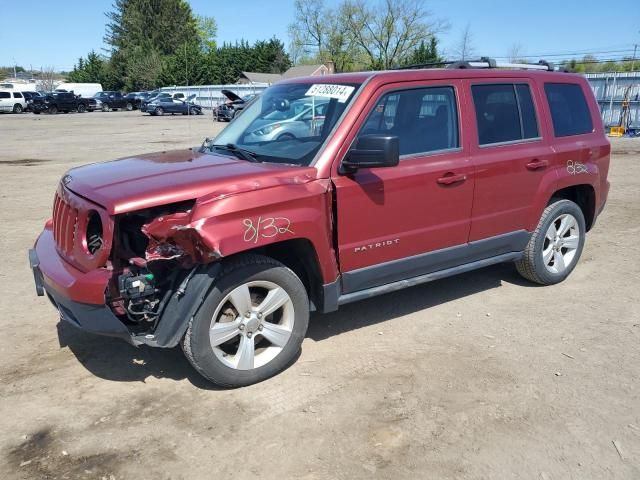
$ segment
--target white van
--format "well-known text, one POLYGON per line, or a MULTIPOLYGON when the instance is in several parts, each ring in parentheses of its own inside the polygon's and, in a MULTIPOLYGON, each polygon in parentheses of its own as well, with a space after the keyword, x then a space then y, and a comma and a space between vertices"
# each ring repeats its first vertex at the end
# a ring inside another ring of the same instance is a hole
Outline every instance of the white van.
POLYGON ((25 99, 23 95, 20 91, 8 90, 0 90, 0 112, 5 112, 22 113, 25 109, 27 105, 25 99))
POLYGON ((102 85, 98 83, 62 83, 56 87, 56 91, 61 91, 72 92, 76 95, 79 95, 83 98, 90 98, 94 96, 97 92, 103 91, 102 85))

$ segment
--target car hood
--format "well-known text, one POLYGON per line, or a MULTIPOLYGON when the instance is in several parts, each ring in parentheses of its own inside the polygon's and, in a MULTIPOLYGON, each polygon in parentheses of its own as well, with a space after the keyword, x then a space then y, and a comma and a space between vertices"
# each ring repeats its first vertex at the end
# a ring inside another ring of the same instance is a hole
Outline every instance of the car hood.
POLYGON ((134 156, 109 162, 92 164, 72 169, 63 177, 62 182, 67 189, 103 207, 112 215, 192 199, 214 199, 244 192, 287 184, 297 184, 306 183, 316 178, 316 168, 267 163, 255 163, 223 155, 204 153, 189 149, 134 156))
POLYGON ((239 101, 243 103, 244 103, 243 99, 232 91, 225 89, 224 89, 220 92, 228 99, 233 102, 239 101))

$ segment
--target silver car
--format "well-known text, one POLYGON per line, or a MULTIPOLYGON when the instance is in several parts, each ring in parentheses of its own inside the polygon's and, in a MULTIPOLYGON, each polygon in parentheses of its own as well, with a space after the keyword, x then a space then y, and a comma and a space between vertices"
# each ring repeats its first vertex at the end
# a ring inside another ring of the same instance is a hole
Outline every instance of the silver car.
POLYGON ((322 126, 328 103, 326 100, 313 103, 306 99, 302 101, 292 102, 287 111, 275 110, 253 122, 244 138, 244 143, 254 143, 310 137, 318 135, 322 126))

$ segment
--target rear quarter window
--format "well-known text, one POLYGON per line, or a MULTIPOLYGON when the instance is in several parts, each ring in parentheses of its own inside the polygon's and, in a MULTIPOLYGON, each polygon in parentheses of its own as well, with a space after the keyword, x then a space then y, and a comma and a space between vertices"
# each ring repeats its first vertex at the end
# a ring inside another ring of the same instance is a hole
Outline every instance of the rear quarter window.
POLYGON ((562 137, 591 133, 593 130, 593 124, 591 114, 582 87, 578 84, 564 84, 546 83, 544 88, 551 113, 555 137, 562 137))

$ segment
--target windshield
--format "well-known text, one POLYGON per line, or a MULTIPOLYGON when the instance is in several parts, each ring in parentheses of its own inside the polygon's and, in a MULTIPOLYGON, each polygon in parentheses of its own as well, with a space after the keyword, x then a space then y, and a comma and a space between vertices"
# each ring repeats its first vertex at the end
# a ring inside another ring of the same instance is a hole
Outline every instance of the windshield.
MULTIPOLYGON (((245 107, 245 108, 227 128, 208 144, 207 148, 216 149, 216 145, 223 146, 230 145, 250 151, 257 161, 263 162, 284 163, 305 166, 310 164, 331 131, 338 119, 355 96, 359 84, 294 83, 271 86, 245 107)), ((219 153, 232 155, 233 151, 221 149, 219 153)))

